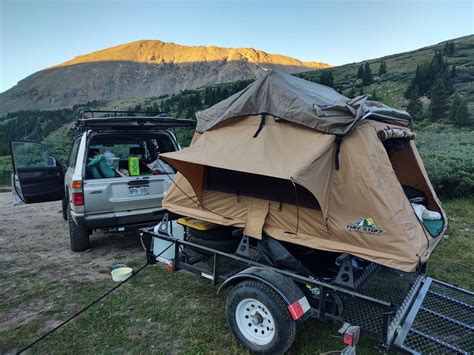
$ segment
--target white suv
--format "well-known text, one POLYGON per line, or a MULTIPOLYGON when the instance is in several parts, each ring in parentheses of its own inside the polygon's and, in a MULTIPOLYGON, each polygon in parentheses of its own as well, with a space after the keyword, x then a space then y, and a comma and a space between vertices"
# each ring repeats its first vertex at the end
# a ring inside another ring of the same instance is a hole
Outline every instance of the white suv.
POLYGON ((135 229, 160 220, 163 214, 162 200, 174 176, 174 170, 159 158, 159 154, 179 149, 179 144, 173 131, 174 127, 191 127, 194 121, 160 116, 152 117, 119 116, 94 118, 86 116, 109 113, 104 111, 89 111, 80 115, 76 122, 76 135, 71 148, 68 164, 65 169, 52 154, 46 145, 37 142, 11 141, 11 148, 13 165, 12 184, 15 203, 34 203, 63 200, 63 217, 69 221, 70 245, 72 251, 82 251, 89 248, 89 237, 94 229, 104 229, 110 231, 124 231, 128 229, 135 229))

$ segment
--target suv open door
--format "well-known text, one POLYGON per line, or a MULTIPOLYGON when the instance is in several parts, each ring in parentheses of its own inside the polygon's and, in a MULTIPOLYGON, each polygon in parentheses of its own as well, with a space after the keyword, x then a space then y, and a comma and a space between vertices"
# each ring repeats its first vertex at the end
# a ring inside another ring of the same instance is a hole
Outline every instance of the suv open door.
POLYGON ((11 149, 13 169, 12 180, 12 188, 15 204, 28 203, 33 203, 62 200, 64 196, 64 170, 62 166, 46 145, 37 142, 19 141, 11 141, 11 149))

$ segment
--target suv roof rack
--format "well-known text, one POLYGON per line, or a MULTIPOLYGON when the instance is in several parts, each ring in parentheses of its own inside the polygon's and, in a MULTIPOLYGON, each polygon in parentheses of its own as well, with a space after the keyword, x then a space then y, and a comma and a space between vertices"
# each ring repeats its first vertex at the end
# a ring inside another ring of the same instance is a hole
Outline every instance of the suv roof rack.
POLYGON ((194 127, 195 121, 191 119, 179 118, 174 118, 163 112, 130 111, 94 110, 88 110, 86 111, 81 111, 75 122, 76 134, 80 134, 87 129, 93 129, 97 131, 112 130, 120 131, 164 129, 179 127, 194 127))
POLYGON ((153 111, 137 110, 133 111, 127 110, 82 110, 79 114, 79 118, 93 118, 95 115, 100 114, 95 118, 104 117, 114 117, 126 115, 131 116, 142 115, 140 116, 161 117, 170 117, 167 113, 163 111, 153 111), (87 115, 91 115, 90 117, 87 115))

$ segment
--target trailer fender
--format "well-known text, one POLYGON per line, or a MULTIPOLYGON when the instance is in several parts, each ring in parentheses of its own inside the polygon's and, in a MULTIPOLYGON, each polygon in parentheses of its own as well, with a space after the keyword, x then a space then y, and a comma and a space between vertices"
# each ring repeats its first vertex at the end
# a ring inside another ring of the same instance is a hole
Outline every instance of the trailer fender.
POLYGON ((226 288, 234 285, 244 280, 252 279, 263 283, 267 285, 277 292, 287 305, 290 313, 294 320, 305 320, 310 314, 311 307, 308 300, 302 291, 292 279, 272 270, 270 270, 260 267, 249 267, 226 280, 219 286, 217 293, 226 288))

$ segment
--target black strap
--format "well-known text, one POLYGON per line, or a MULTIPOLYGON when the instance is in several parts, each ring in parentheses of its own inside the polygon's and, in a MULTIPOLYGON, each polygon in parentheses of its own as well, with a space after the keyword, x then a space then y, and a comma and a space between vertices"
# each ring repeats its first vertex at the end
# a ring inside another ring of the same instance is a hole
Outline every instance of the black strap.
POLYGON ((253 136, 253 138, 256 138, 259 134, 265 124, 265 113, 262 113, 261 116, 261 120, 259 126, 257 130, 253 136))
POLYGON ((336 170, 339 170, 340 166, 339 162, 339 158, 340 148, 343 137, 343 135, 339 135, 339 134, 335 136, 335 143, 336 147, 335 158, 335 162, 336 170))

